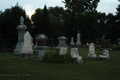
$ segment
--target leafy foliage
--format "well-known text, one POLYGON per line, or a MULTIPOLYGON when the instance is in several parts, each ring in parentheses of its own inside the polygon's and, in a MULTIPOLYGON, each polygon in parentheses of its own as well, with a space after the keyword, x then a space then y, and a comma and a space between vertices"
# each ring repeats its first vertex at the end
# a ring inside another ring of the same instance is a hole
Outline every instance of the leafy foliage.
POLYGON ((65 13, 66 13, 65 16, 65 24, 67 31, 67 36, 69 37, 74 36, 72 37, 76 37, 76 35, 79 29, 81 35, 82 43, 86 43, 88 39, 89 42, 95 40, 95 37, 96 39, 99 35, 100 34, 97 17, 97 11, 96 9, 98 5, 99 1, 100 0, 64 0, 63 3, 64 3, 66 8, 65 13))
POLYGON ((43 62, 54 63, 65 64, 69 63, 73 63, 73 59, 71 57, 69 53, 63 54, 65 55, 60 55, 58 50, 56 50, 56 52, 51 51, 47 51, 45 55, 42 60, 43 62))
POLYGON ((30 20, 26 14, 24 9, 22 9, 22 7, 17 4, 16 5, 11 7, 12 8, 5 9, 5 11, 4 12, 0 12, 0 34, 2 37, 2 39, 8 40, 4 43, 7 43, 7 46, 9 41, 11 44, 12 46, 14 42, 15 45, 16 44, 18 37, 18 30, 16 28, 20 23, 20 17, 23 16, 25 20, 24 24, 29 28, 30 24, 31 26, 31 21, 30 20))

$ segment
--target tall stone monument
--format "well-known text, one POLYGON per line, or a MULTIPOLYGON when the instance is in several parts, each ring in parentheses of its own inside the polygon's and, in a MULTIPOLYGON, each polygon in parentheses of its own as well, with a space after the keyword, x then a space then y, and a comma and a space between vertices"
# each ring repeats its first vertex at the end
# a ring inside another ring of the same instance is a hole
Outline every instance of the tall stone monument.
POLYGON ((32 42, 31 44, 32 39, 31 36, 28 31, 27 31, 24 36, 24 43, 20 56, 22 57, 20 58, 28 59, 29 58, 33 58, 34 56, 32 46, 32 42))
POLYGON ((24 37, 25 31, 27 28, 25 24, 24 26, 24 20, 23 16, 21 16, 20 21, 20 25, 17 26, 18 32, 18 42, 15 49, 14 50, 14 54, 19 55, 20 55, 23 47, 24 41, 24 37))
POLYGON ((81 46, 80 35, 79 31, 78 30, 77 39, 76 46, 81 46))

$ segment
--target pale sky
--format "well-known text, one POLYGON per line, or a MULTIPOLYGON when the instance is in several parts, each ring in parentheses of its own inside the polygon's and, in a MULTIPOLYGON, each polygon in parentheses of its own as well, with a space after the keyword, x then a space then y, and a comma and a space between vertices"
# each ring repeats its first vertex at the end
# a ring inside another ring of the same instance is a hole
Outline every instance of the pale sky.
MULTIPOLYGON (((27 15, 31 16, 34 12, 35 9, 38 8, 43 8, 43 7, 46 3, 47 7, 52 7, 50 6, 54 7, 57 6, 64 7, 64 3, 60 2, 64 0, 0 0, 0 10, 4 11, 5 9, 10 8, 12 7, 10 6, 15 6, 18 1, 19 5, 23 7, 24 10, 25 8, 27 15)), ((115 14, 116 10, 116 6, 117 7, 119 3, 118 0, 100 0, 97 10, 99 11, 97 12, 105 12, 106 14, 111 13, 115 14)))

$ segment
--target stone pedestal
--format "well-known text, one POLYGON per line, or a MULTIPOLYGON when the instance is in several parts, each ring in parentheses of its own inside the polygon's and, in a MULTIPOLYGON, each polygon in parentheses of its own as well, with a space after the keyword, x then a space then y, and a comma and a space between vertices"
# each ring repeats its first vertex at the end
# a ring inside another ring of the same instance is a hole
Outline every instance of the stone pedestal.
POLYGON ((22 16, 20 19, 20 25, 17 26, 18 32, 18 42, 15 49, 14 50, 14 54, 19 55, 20 55, 21 52, 23 47, 24 41, 24 37, 25 31, 27 28, 25 24, 24 26, 24 18, 22 16))
POLYGON ((66 43, 67 38, 63 36, 62 36, 58 38, 59 41, 58 48, 63 48, 61 47, 68 48, 67 44, 66 43))
POLYGON ((37 53, 42 50, 47 50, 48 48, 47 44, 47 40, 48 38, 44 35, 40 35, 36 37, 36 39, 35 52, 37 53))
POLYGON ((20 58, 23 59, 27 59, 34 58, 34 54, 20 54, 20 58))

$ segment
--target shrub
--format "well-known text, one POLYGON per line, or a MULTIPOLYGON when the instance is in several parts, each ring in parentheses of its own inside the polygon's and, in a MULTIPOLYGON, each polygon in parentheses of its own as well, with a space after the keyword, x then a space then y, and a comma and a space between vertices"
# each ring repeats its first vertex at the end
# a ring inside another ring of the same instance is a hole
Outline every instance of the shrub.
POLYGON ((41 61, 43 62, 54 63, 64 64, 73 63, 74 62, 72 58, 71 57, 70 53, 65 53, 67 54, 61 55, 59 54, 59 50, 54 51, 56 52, 52 51, 48 51, 46 52, 44 57, 43 57, 41 61))

